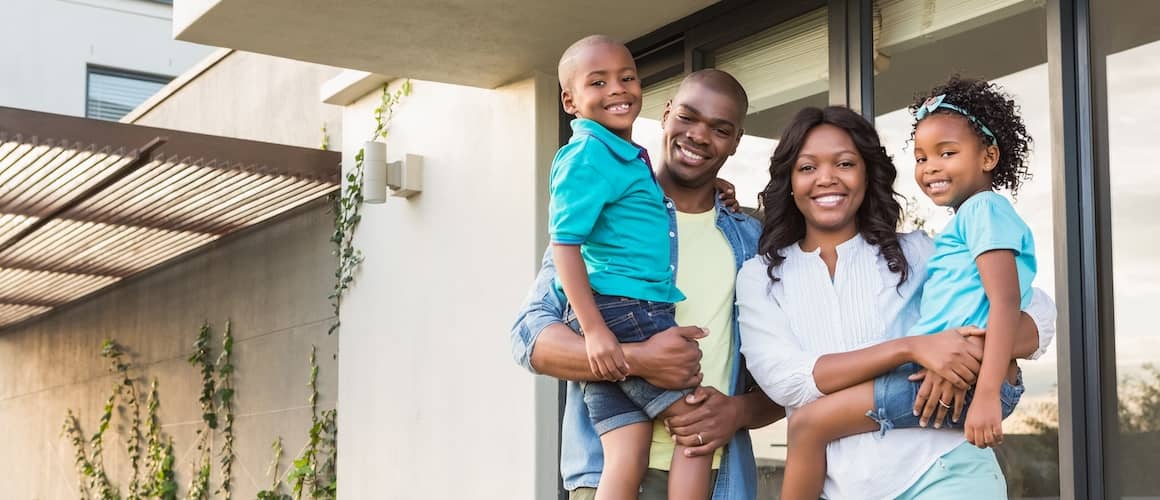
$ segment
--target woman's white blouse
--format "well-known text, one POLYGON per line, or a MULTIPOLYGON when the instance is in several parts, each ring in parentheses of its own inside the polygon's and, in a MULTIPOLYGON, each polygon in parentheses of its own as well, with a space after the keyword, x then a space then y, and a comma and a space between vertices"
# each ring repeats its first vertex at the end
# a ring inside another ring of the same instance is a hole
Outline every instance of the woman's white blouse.
MULTIPOLYGON (((859 235, 837 247, 838 257, 833 281, 818 252, 803 252, 796 243, 780 251, 786 258, 774 272, 780 281, 770 283, 765 257, 758 256, 746 262, 739 272, 736 283, 742 355, 753 378, 772 400, 786 407, 791 419, 793 410, 822 396, 813 377, 813 367, 821 355, 858 349, 903 336, 918 319, 926 262, 933 251, 933 242, 925 233, 915 232, 899 236, 909 267, 909 279, 898 288, 899 274, 890 272, 877 247, 868 243, 859 235)), ((896 497, 917 480, 939 457, 965 441, 960 430, 895 429, 880 438, 875 432, 852 436, 831 443, 827 450, 828 469, 823 495, 831 500, 896 497)), ((1038 289, 1027 311, 1039 328, 1040 349, 1031 357, 1041 356, 1055 335, 1055 303, 1038 289)))

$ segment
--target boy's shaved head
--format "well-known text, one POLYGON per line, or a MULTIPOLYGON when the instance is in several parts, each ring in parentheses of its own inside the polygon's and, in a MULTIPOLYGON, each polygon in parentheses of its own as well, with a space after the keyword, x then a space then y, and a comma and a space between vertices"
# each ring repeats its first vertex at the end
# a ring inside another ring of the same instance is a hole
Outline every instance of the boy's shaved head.
POLYGON ((747 94, 741 84, 730 74, 724 71, 716 69, 702 69, 689 74, 682 82, 677 92, 678 94, 688 87, 695 84, 703 86, 718 93, 728 96, 735 100, 741 113, 739 118, 743 119, 747 114, 749 104, 747 94))
POLYGON ((560 59, 558 66, 558 77, 561 88, 568 89, 575 70, 575 64, 578 57, 585 49, 596 46, 607 45, 618 46, 628 52, 628 49, 620 42, 610 37, 603 35, 591 35, 577 41, 566 49, 560 59))

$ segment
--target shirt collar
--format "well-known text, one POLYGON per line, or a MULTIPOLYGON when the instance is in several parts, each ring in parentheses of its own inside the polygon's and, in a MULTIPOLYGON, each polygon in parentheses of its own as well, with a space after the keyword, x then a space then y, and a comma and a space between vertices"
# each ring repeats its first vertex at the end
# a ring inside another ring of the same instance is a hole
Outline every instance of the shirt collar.
POLYGON ((617 157, 623 161, 631 161, 641 157, 642 147, 623 139, 610 131, 602 125, 595 121, 584 118, 576 118, 571 123, 574 135, 584 134, 595 138, 608 147, 617 157))

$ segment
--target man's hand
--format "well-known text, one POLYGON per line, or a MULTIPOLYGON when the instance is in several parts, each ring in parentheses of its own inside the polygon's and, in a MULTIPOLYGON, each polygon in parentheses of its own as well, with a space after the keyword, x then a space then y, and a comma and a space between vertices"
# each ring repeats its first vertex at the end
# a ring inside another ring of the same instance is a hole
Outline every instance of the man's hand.
POLYGON ((919 426, 925 428, 934 416, 934 428, 940 428, 950 410, 954 410, 951 414, 953 422, 958 422, 962 416, 966 391, 955 387, 936 374, 923 369, 908 378, 913 381, 922 380, 923 382, 918 391, 913 409, 914 413, 920 417, 919 426))
POLYGON ((695 326, 676 326, 656 334, 644 342, 624 344, 623 348, 630 368, 629 375, 641 377, 655 386, 665 389, 676 390, 685 389, 699 385, 703 377, 700 368, 701 352, 696 339, 702 338, 708 335, 708 330, 695 326))
POLYGON ((684 402, 697 407, 687 413, 666 419, 664 423, 677 444, 686 447, 685 455, 691 457, 708 455, 729 442, 741 426, 741 406, 739 401, 711 387, 699 387, 686 397, 684 402))
POLYGON ((990 447, 1002 444, 1003 439, 1001 405, 999 394, 977 394, 968 410, 964 431, 966 439, 977 447, 982 448, 990 447))
POLYGON ((605 381, 620 381, 625 379, 629 372, 629 367, 619 342, 611 331, 606 328, 595 328, 585 333, 584 337, 589 363, 593 372, 605 381))
POLYGON ((924 368, 935 373, 959 389, 966 390, 974 383, 980 370, 983 351, 980 345, 967 340, 968 337, 984 335, 985 331, 974 327, 959 327, 935 334, 908 337, 914 344, 913 359, 924 368))

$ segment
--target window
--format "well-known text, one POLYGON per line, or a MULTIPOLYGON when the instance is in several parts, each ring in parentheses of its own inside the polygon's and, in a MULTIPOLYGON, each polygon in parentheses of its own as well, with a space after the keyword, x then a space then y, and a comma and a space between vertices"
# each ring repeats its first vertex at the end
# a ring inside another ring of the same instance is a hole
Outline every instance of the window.
POLYGON ((171 81, 172 77, 156 75, 90 65, 87 69, 86 102, 86 117, 114 121, 119 120, 171 81))
POLYGON ((1160 77, 1160 68, 1155 64, 1160 56, 1160 30, 1151 19, 1160 13, 1160 5, 1150 2, 1114 0, 1092 3, 1094 48, 1092 58, 1101 58, 1106 74, 1108 175, 1110 200, 1112 275, 1114 299, 1114 362, 1116 411, 1107 446, 1108 498, 1160 498, 1160 453, 1160 360, 1160 336, 1153 327, 1152 314, 1160 297, 1160 262, 1153 239, 1160 227, 1160 221, 1152 215, 1157 199, 1155 185, 1160 178, 1151 163, 1160 150, 1155 138, 1155 117, 1160 111, 1160 96, 1155 89, 1160 77))
MULTIPOLYGON (((1034 178, 1023 183, 1013 206, 1033 231, 1038 269, 1032 285, 1054 295, 1055 288, 1053 256, 1055 223, 1052 207, 1052 143, 1046 39, 1046 15, 1042 5, 1025 2, 1015 8, 993 5, 990 9, 949 3, 935 5, 915 0, 881 0, 875 3, 875 37, 878 55, 887 59, 875 76, 876 127, 899 172, 894 188, 909 202, 904 230, 921 229, 939 232, 951 217, 946 209, 935 206, 916 185, 913 174, 915 164, 911 132, 914 119, 907 109, 916 94, 945 82, 951 74, 987 79, 999 85, 1016 100, 1028 132, 1034 140, 1028 166, 1034 178)), ((1020 361, 1027 390, 1015 411, 1004 423, 1005 444, 995 450, 1007 480, 1010 498, 1059 497, 1057 350, 1054 344, 1043 357, 1033 361, 1020 361)))

